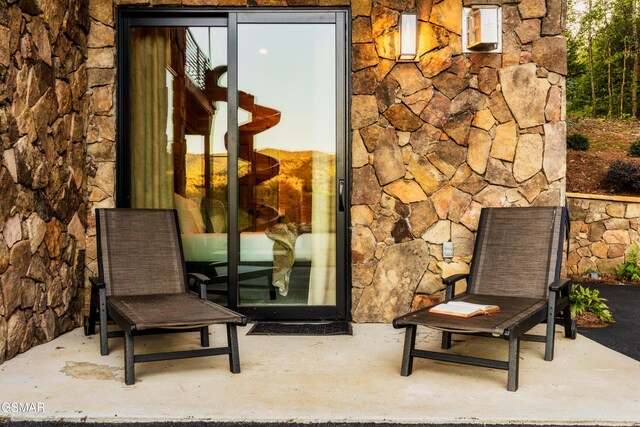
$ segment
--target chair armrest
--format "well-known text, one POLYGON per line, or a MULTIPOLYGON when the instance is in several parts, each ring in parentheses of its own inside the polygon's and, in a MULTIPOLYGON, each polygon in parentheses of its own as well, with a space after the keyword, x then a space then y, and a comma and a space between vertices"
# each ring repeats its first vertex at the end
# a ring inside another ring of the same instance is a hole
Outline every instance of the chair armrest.
POLYGON ((549 285, 549 290, 553 292, 558 292, 566 288, 571 284, 571 280, 570 279, 562 278, 558 278, 560 279, 556 279, 553 283, 549 285))
POLYGON ((203 274, 199 273, 188 272, 187 277, 194 280, 199 288, 200 292, 199 293, 200 298, 207 300, 207 290, 207 285, 211 282, 210 278, 203 274))
POLYGON ((443 283, 446 285, 445 298, 445 302, 453 298, 455 294, 455 284, 459 281, 464 279, 468 279, 469 274, 456 274, 443 279, 443 283))
POLYGON ((90 284, 91 282, 92 287, 95 287, 96 289, 105 288, 105 284, 101 277, 91 276, 89 278, 90 284))
POLYGON ((196 281, 196 284, 200 284, 204 283, 205 284, 209 284, 211 280, 208 276, 205 275, 200 273, 188 272, 187 277, 196 281))
POLYGON ((453 286, 457 282, 464 279, 468 279, 469 275, 470 274, 456 274, 442 279, 443 283, 447 286, 453 286))

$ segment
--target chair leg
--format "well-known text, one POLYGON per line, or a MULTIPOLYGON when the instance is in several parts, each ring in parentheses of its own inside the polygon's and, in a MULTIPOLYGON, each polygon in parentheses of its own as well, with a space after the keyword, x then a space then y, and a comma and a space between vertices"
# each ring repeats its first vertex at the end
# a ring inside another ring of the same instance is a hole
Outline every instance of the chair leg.
POLYGON ((108 341, 108 328, 106 295, 103 289, 100 290, 99 309, 100 335, 100 349, 101 355, 105 356, 109 354, 108 341))
POLYGON ((554 357, 554 352, 555 330, 555 320, 549 320, 547 324, 546 340, 545 345, 545 355, 544 359, 547 361, 552 361, 554 357))
POLYGON ((134 339, 132 334, 126 331, 124 332, 125 341, 124 349, 125 355, 125 385, 131 385, 135 384, 134 349, 134 339))
POLYGON ((411 375, 413 367, 413 359, 412 352, 415 347, 416 333, 417 325, 411 325, 406 328, 405 337, 401 370, 401 376, 407 376, 411 375))
POLYGON ((508 376, 507 389, 509 391, 516 391, 518 387, 519 363, 519 359, 520 337, 510 337, 509 342, 508 376))
POLYGON ((227 324, 227 332, 228 344, 230 352, 229 355, 230 371, 233 373, 240 373, 240 368, 239 351, 237 335, 237 328, 235 324, 227 324))
POLYGON ((446 350, 451 348, 451 339, 452 333, 450 332, 443 331, 442 334, 442 339, 441 348, 446 350))
POLYGON ((200 328, 200 334, 201 346, 204 347, 208 347, 210 343, 209 342, 209 330, 208 326, 203 326, 205 327, 200 328))
POLYGON ((84 321, 84 330, 85 336, 89 336, 95 334, 96 314, 96 310, 92 301, 89 306, 89 311, 88 316, 85 316, 84 321))
POLYGON ((575 319, 571 319, 570 297, 573 287, 570 285, 561 291, 561 295, 566 299, 566 304, 563 309, 562 312, 565 336, 567 338, 575 339, 577 336, 577 327, 575 319))
POLYGON ((545 349, 545 355, 544 359, 547 361, 552 361, 554 356, 555 327, 555 318, 556 297, 553 292, 549 298, 549 304, 547 318, 546 340, 545 349))
POLYGON ((565 337, 575 339, 577 335, 577 329, 575 319, 572 319, 571 316, 570 306, 567 306, 563 311, 563 321, 564 325, 565 337))

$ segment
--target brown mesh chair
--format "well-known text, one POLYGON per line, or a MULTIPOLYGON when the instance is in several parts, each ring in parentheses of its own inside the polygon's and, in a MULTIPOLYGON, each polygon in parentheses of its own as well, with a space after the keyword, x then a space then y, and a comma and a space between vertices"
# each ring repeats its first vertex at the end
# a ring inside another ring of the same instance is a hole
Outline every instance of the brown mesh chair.
POLYGON ((546 342, 545 360, 552 360, 554 349, 554 331, 557 317, 562 319, 567 337, 575 338, 576 332, 575 322, 571 320, 568 299, 570 284, 568 280, 560 278, 566 218, 566 210, 561 207, 535 207, 515 208, 484 208, 481 213, 470 273, 451 276, 443 279, 446 289, 445 300, 455 300, 473 303, 498 305, 502 310, 496 314, 464 318, 432 313, 429 306, 393 320, 394 327, 406 329, 401 375, 408 376, 412 371, 414 357, 433 359, 508 370, 508 391, 515 391, 518 386, 518 367, 520 339, 546 342), (442 331, 442 349, 450 349, 452 333, 469 334, 478 334, 503 338, 509 341, 509 352, 508 361, 484 359, 447 353, 415 349, 416 331, 418 325, 442 331), (526 335, 527 331, 543 321, 547 321, 546 336, 526 335), (467 279, 467 291, 459 296, 454 296, 455 283, 467 279))
POLYGON ((134 363, 139 362, 229 354, 230 372, 239 373, 240 369, 236 325, 246 325, 247 320, 244 316, 206 300, 206 287, 208 280, 204 275, 186 273, 176 210, 134 209, 96 209, 98 244, 99 278, 92 278, 92 301, 89 318, 85 320, 85 333, 90 334, 95 332, 95 321, 99 318, 101 355, 108 355, 108 338, 125 335, 125 384, 135 384, 134 363), (209 324, 226 324, 228 347, 210 348, 138 355, 134 355, 134 336, 151 333, 184 332, 200 331, 201 346, 209 347, 208 328, 209 324), (199 285, 200 295, 187 291, 187 280, 193 280, 199 285), (109 332, 106 325, 110 317, 122 330, 109 332))

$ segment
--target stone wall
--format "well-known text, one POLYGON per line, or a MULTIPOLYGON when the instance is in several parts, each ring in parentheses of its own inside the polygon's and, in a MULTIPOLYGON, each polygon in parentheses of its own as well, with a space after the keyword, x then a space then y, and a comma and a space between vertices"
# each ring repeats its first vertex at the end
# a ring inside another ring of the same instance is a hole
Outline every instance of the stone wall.
POLYGON ((88 4, 91 27, 87 43, 87 61, 88 91, 91 101, 89 109, 86 158, 87 170, 87 195, 88 199, 87 226, 87 238, 85 282, 88 288, 88 277, 97 276, 97 249, 95 241, 96 233, 95 217, 93 213, 95 208, 115 207, 115 143, 116 139, 115 96, 115 23, 114 6, 110 0, 90 0, 88 4))
POLYGON ((2 144, 0 180, 3 191, 0 207, 0 362, 80 324, 83 301, 82 287, 85 246, 88 275, 96 271, 94 207, 115 206, 115 49, 114 8, 116 4, 210 6, 351 6, 352 15, 352 194, 353 318, 357 321, 388 321, 406 309, 416 291, 439 295, 441 276, 468 270, 480 207, 560 203, 564 194, 565 160, 564 88, 566 69, 566 42, 561 35, 563 10, 561 0, 527 0, 503 3, 503 54, 461 54, 461 0, 424 1, 404 0, 132 0, 46 0, 11 0, 0 3, 0 140, 2 144), (401 11, 418 11, 420 22, 420 60, 415 63, 396 63, 395 43, 398 20, 401 11), (453 240, 455 256, 452 262, 442 261, 442 242, 453 240))
POLYGON ((86 199, 85 136, 89 101, 87 94, 86 46, 89 27, 88 10, 83 0, 3 0, 0 9, 0 166, 0 287, 0 362, 79 325, 81 317, 86 216, 86 199))
POLYGON ((561 36, 562 24, 561 0, 527 0, 503 3, 503 54, 461 54, 461 0, 444 0, 440 2, 420 2, 420 60, 416 63, 394 63, 393 40, 399 13, 414 7, 412 2, 376 1, 370 9, 354 12, 353 31, 353 90, 352 127, 353 192, 352 196, 353 318, 357 321, 388 321, 407 310, 416 292, 440 296, 443 288, 440 277, 468 271, 481 206, 559 205, 565 192, 565 109, 566 40, 561 36), (449 240, 454 243, 454 259, 449 263, 442 259, 442 243, 449 240))
POLYGON ((606 273, 613 273, 618 266, 624 262, 625 253, 633 241, 640 243, 639 227, 640 215, 640 198, 583 195, 575 194, 569 194, 569 209, 571 220, 570 251, 567 262, 567 273, 572 274, 586 274, 591 272, 606 273))
MULTIPOLYGON (((352 101, 351 116, 352 138, 352 284, 353 320, 384 322, 407 310, 415 291, 437 294, 441 291, 441 276, 468 270, 481 206, 540 205, 560 204, 563 199, 565 183, 565 109, 566 40, 562 36, 564 10, 562 0, 539 0, 505 1, 503 5, 503 54, 461 54, 461 0, 149 0, 115 0, 113 5, 166 6, 272 6, 351 7, 352 17, 352 101), (402 11, 417 11, 420 22, 419 62, 396 63, 396 39, 399 16, 402 11), (442 242, 453 240, 455 256, 452 262, 442 261, 442 242)), ((89 38, 87 67, 92 98, 87 149, 89 207, 114 205, 115 126, 114 87, 114 12, 108 0, 89 0, 92 28, 89 38)), ((87 263, 91 275, 95 268, 94 218, 88 215, 87 263)))

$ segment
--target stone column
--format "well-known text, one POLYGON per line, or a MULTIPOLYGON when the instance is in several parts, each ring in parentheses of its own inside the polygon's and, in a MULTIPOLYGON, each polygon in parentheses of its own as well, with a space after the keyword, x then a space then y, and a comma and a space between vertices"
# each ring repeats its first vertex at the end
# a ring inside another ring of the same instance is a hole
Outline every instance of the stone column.
POLYGON ((0 199, 0 362, 80 325, 82 314, 82 282, 84 263, 86 216, 86 186, 85 143, 88 105, 86 59, 87 35, 90 23, 85 2, 80 0, 38 2, 9 0, 0 6, 0 135, 1 149, 0 183, 3 193, 0 199))

